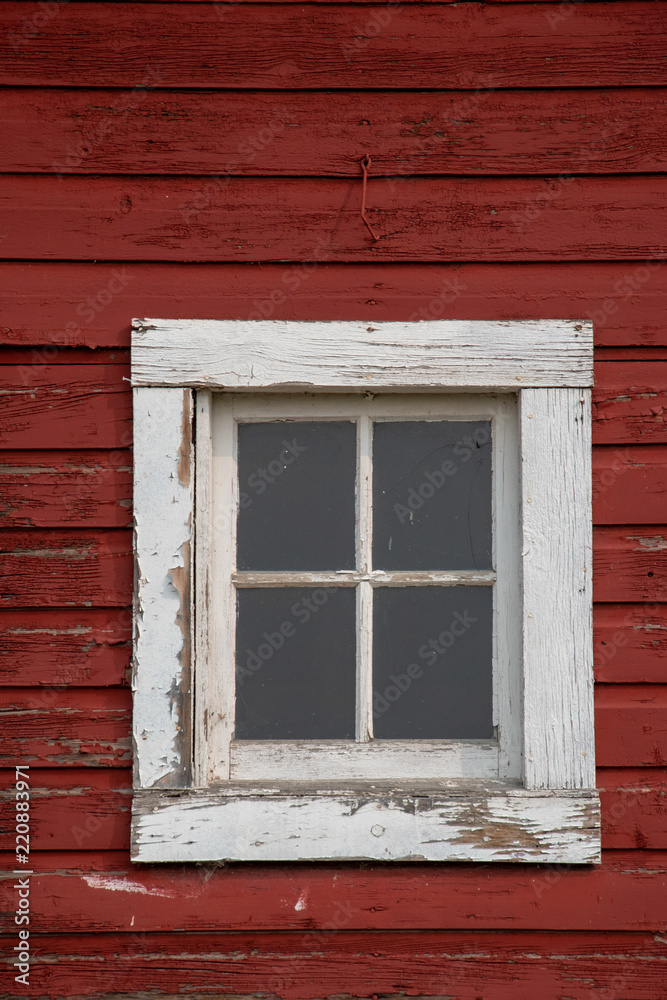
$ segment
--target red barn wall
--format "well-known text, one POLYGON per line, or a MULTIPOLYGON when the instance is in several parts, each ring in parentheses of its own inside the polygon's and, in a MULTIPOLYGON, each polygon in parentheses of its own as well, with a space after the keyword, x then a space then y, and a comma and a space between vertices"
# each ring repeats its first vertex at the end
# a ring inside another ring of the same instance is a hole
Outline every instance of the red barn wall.
MULTIPOLYGON (((5 862, 13 870, 13 766, 29 763, 32 788, 31 986, 15 985, 9 963, 3 996, 84 997, 255 995, 284 998, 432 996, 471 1000, 659 1000, 667 994, 667 507, 667 286, 665 275, 667 3, 659 2, 407 3, 1 3, 2 70, 0 279, 2 296, 1 608, 5 862), (597 350, 594 424, 596 720, 599 786, 603 789, 603 864, 598 868, 544 868, 528 865, 258 865, 137 867, 129 862, 130 755, 131 400, 127 379, 132 316, 370 320, 592 318, 597 350), (361 158, 372 156, 367 202, 375 243, 361 220, 361 158)), ((15 943, 13 875, 5 883, 2 941, 9 956, 15 943)))

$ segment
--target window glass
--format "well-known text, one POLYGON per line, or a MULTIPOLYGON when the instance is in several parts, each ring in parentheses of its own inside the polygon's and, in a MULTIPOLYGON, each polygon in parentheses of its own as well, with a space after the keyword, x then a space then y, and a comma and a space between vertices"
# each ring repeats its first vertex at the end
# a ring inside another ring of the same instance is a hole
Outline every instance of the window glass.
POLYGON ((287 588, 238 589, 236 696, 236 739, 312 739, 355 739, 356 644, 355 635, 355 591, 351 588, 287 588))
POLYGON ((487 569, 492 567, 491 508, 491 421, 442 421, 375 422, 373 439, 373 568, 389 570, 487 569))
POLYGON ((242 570, 322 570, 353 569, 355 564, 355 519, 356 429, 353 421, 240 423, 238 430, 238 460, 239 498, 237 567, 242 570))

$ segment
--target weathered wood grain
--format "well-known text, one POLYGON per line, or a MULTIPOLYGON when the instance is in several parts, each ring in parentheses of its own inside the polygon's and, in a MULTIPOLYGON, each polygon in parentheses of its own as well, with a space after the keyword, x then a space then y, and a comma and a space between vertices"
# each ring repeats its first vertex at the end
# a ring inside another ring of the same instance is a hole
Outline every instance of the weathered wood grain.
MULTIPOLYGON (((172 1000, 191 1000, 206 994, 231 1000, 254 1000, 269 996, 294 1000, 346 996, 381 996, 387 1000, 402 1000, 407 994, 427 1000, 467 1000, 483 996, 485 1000, 558 1000, 565 997, 630 997, 634 1000, 656 1000, 664 984, 665 958, 661 935, 595 932, 545 934, 513 931, 501 936, 493 933, 444 931, 421 933, 418 938, 408 933, 361 933, 347 930, 348 908, 338 910, 332 928, 304 933, 150 934, 83 935, 75 941, 62 934, 34 937, 35 955, 25 996, 94 996, 102 1000, 148 1000, 149 996, 172 1000)), ((12 949, 9 936, 1 944, 12 949)))
POLYGON ((667 606, 659 604, 599 604, 594 606, 594 648, 596 680, 601 682, 650 683, 664 683, 667 679, 667 606))
POLYGON ((193 590, 192 561, 194 518, 193 394, 190 390, 175 388, 134 390, 134 500, 136 579, 134 610, 133 691, 133 749, 135 774, 138 787, 187 787, 190 780, 192 749, 191 725, 192 683, 191 647, 193 590))
POLYGON ((132 617, 130 608, 109 608, 100 610, 51 608, 32 610, 23 608, 11 611, 5 609, 0 617, 0 686, 16 686, 124 686, 128 683, 131 651, 132 617))
POLYGON ((561 318, 593 320, 596 345, 667 345, 667 269, 657 260, 648 264, 624 262, 485 264, 412 263, 347 265, 290 263, 255 266, 251 264, 141 264, 37 262, 0 264, 0 304, 3 318, 0 343, 7 345, 36 344, 31 363, 51 363, 59 343, 129 348, 131 316, 150 315, 184 319, 194 318, 404 321, 439 318, 496 320, 561 318))
POLYGON ((667 688, 663 685, 596 685, 595 693, 596 709, 596 752, 599 765, 609 767, 628 767, 649 766, 664 767, 667 760, 667 688))
POLYGON ((70 531, 3 531, 0 535, 0 579, 2 586, 0 604, 1 608, 38 607, 118 607, 131 603, 133 583, 132 539, 127 530, 94 531, 82 529, 70 531))
MULTIPOLYGON (((24 609, 4 612, 0 621, 0 684, 5 686, 32 685, 112 686, 125 684, 129 671, 131 636, 131 612, 129 608, 91 610, 54 608, 24 609)), ((596 680, 608 683, 662 683, 667 676, 667 607, 656 604, 599 604, 594 606, 595 668, 596 680)))
POLYGON ((558 19, 560 4, 388 5, 372 13, 360 7, 358 17, 350 17, 349 5, 319 4, 311 6, 238 4, 221 23, 216 4, 188 5, 187 13, 176 4, 76 3, 60 9, 59 14, 24 38, 21 33, 26 11, 22 3, 4 3, 0 17, 0 48, 4 84, 27 86, 96 86, 291 89, 359 88, 360 82, 372 88, 433 88, 609 86, 661 85, 667 81, 664 57, 665 36, 664 5, 647 2, 581 4, 574 16, 558 19), (147 50, 146 39, 160 38, 159 51, 147 50))
POLYGON ((665 849, 667 845, 667 778, 663 769, 599 768, 597 775, 597 784, 601 793, 602 839, 603 849, 637 849, 656 848, 665 849))
MULTIPOLYGON (((82 849, 39 856, 39 889, 31 900, 32 915, 41 933, 122 932, 237 930, 308 931, 337 924, 342 912, 349 914, 349 930, 431 929, 494 930, 622 930, 662 932, 664 925, 664 901, 667 890, 667 851, 606 851, 601 866, 582 868, 472 864, 364 866, 320 866, 309 864, 222 867, 177 865, 147 867, 131 865, 126 852, 87 852, 82 849)), ((15 875, 0 879, 1 910, 13 920, 15 875)), ((13 855, 5 855, 4 871, 11 868, 13 855)))
POLYGON ((132 860, 145 862, 290 861, 310 860, 443 861, 592 864, 600 862, 600 831, 599 798, 595 790, 543 791, 480 785, 438 789, 427 781, 420 792, 410 781, 405 789, 338 785, 334 788, 285 787, 274 781, 259 786, 237 783, 210 790, 159 791, 135 789, 132 802, 132 860))
POLYGON ((594 599, 599 602, 667 601, 667 531, 659 526, 638 526, 634 527, 597 527, 594 534, 594 599))
POLYGON ((663 445, 643 446, 602 447, 593 449, 593 517, 596 524, 664 523, 667 513, 667 448, 663 445))
POLYGON ((361 183, 337 179, 233 178, 226 180, 171 178, 102 178, 9 175, 4 179, 0 200, 5 236, 1 249, 5 259, 204 261, 500 261, 654 259, 656 263, 667 255, 664 244, 667 180, 661 175, 615 177, 529 178, 405 178, 398 184, 385 179, 369 183, 366 212, 379 238, 373 242, 360 216, 361 183))
POLYGON ((592 324, 548 320, 541 323, 475 323, 432 321, 413 326, 401 323, 386 323, 369 326, 363 322, 298 324, 276 321, 251 324, 231 321, 179 321, 167 319, 137 319, 133 325, 132 348, 132 383, 136 386, 183 386, 218 389, 292 388, 296 391, 314 388, 340 390, 416 388, 504 388, 591 386, 593 375, 592 324))
POLYGON ((130 371, 123 365, 81 365, 73 369, 66 366, 34 363, 28 366, 3 366, 0 370, 0 398, 3 402, 3 421, 0 430, 0 447, 24 449, 105 448, 126 448, 132 443, 132 420, 131 398, 126 379, 130 371))
POLYGON ((465 174, 497 175, 630 173, 664 171, 667 167, 667 101, 659 90, 634 88, 614 89, 501 92, 486 89, 463 94, 452 91, 404 94, 375 92, 295 93, 288 91, 252 92, 165 92, 126 90, 5 90, 0 122, 5 141, 0 153, 0 171, 22 173, 95 174, 194 174, 262 176, 360 176, 360 160, 370 152, 372 175, 465 174))
MULTIPOLYGON (((83 851, 127 851, 130 841, 130 812, 131 772, 129 768, 61 769, 32 767, 30 771, 30 806, 31 848, 33 852, 78 850, 83 851)), ((601 788, 602 849, 667 849, 667 783, 660 769, 600 768, 597 774, 597 785, 601 788)), ((0 792, 0 825, 9 823, 13 815, 13 790, 9 787, 0 792)), ((39 858, 34 861, 40 868, 49 859, 39 858)))
MULTIPOLYGON (((0 451, 0 510, 5 527, 126 527, 132 524, 132 456, 129 450, 97 451, 0 451)), ((49 410, 44 415, 48 423, 49 410)))
MULTIPOLYGON (((30 853, 58 850, 86 851, 125 850, 129 844, 130 832, 131 768, 127 767, 64 770, 30 767, 30 853)), ((15 819, 15 804, 14 791, 11 785, 0 792, 0 823, 7 830, 15 819)))
POLYGON ((0 689, 0 713, 4 738, 0 758, 0 766, 12 767, 18 762, 33 766, 61 766, 108 767, 128 766, 132 758, 130 734, 131 694, 128 690, 107 688, 102 695, 96 689, 81 689, 75 692, 65 688, 37 688, 0 689))
POLYGON ((596 367, 596 386, 594 390, 594 417, 596 424, 594 442, 601 444, 655 444, 667 442, 667 428, 664 415, 667 408, 667 363, 659 361, 640 362, 601 362, 596 367))

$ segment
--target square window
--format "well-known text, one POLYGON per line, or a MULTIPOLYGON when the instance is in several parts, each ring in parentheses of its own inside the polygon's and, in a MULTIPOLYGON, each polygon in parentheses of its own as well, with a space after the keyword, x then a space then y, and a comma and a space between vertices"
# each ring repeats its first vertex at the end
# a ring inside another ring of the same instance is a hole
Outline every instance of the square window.
POLYGON ((599 801, 594 787, 590 571, 590 326, 570 322, 524 323, 315 324, 141 321, 132 333, 135 398, 135 509, 138 569, 135 658, 135 784, 132 854, 136 861, 349 859, 599 861, 599 801))

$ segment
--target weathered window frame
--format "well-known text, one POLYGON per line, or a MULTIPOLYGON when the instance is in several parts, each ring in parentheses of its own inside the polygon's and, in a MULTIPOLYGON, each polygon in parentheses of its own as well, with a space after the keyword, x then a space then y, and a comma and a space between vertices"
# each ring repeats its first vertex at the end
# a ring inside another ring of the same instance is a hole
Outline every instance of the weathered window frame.
POLYGON ((356 859, 526 861, 589 863, 600 861, 599 798, 595 786, 592 684, 590 386, 592 382, 592 325, 567 321, 512 322, 328 323, 136 320, 132 329, 132 382, 134 387, 136 584, 134 679, 135 782, 133 803, 132 856, 135 861, 356 859), (217 620, 209 613, 210 581, 207 561, 211 484, 210 391, 273 393, 300 392, 508 392, 517 394, 520 465, 520 555, 523 589, 516 602, 522 637, 521 695, 517 707, 523 731, 522 779, 325 783, 237 782, 210 784, 199 734, 206 726, 209 638, 217 620))

